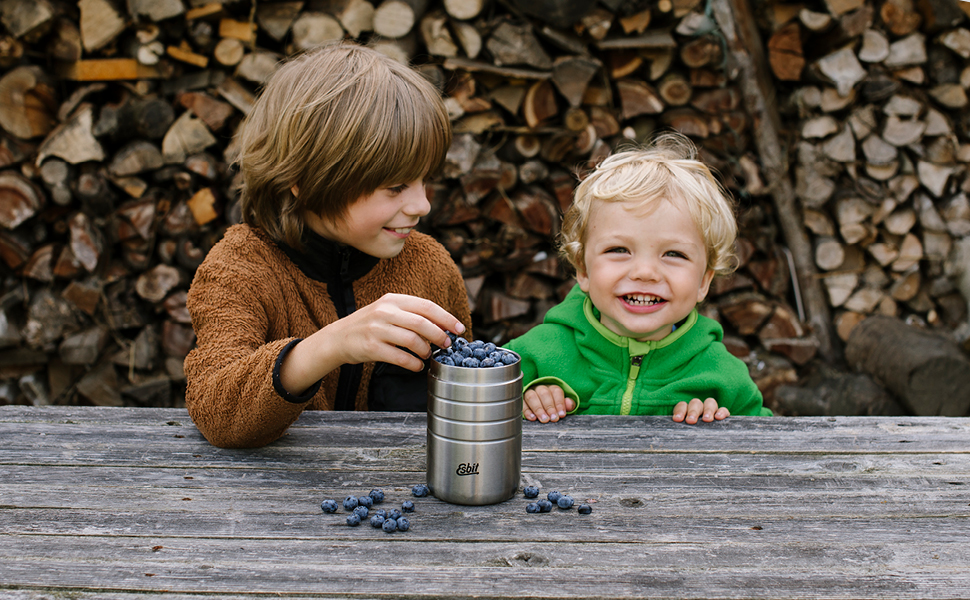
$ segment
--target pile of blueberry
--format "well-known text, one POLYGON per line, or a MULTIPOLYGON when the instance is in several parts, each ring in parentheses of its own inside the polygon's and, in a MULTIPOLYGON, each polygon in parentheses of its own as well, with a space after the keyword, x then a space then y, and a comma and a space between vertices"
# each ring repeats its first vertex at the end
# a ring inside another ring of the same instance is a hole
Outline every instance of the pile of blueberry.
POLYGON ((449 348, 439 350, 434 356, 434 360, 444 365, 471 368, 479 368, 500 367, 517 363, 519 358, 515 353, 497 347, 494 343, 477 340, 470 342, 448 331, 448 335, 452 342, 449 348))
MULTIPOLYGON (((566 510, 571 509, 574 504, 574 499, 569 495, 560 493, 559 491, 552 491, 547 494, 546 499, 540 499, 535 502, 529 503, 526 507, 527 513, 539 513, 550 512, 555 504, 559 509, 566 510)), ((535 486, 526 486, 523 490, 523 495, 528 499, 536 499, 539 495, 539 489, 535 486)), ((576 511, 580 514, 589 514, 593 511, 589 504, 581 504, 576 511)))
MULTIPOLYGON (((415 508, 413 501, 407 500, 402 503, 401 509, 393 509, 389 511, 382 509, 376 509, 370 514, 374 506, 383 502, 386 494, 380 489, 373 489, 365 496, 347 496, 342 503, 343 508, 350 513, 346 519, 347 525, 352 527, 359 526, 364 520, 369 518, 370 525, 375 528, 379 528, 388 533, 396 531, 408 531, 410 527, 410 521, 404 514, 414 512, 415 508)), ((337 513, 339 504, 331 498, 321 501, 321 510, 325 513, 337 513)), ((424 497, 428 495, 429 491, 428 487, 422 483, 412 488, 412 494, 416 497, 424 497)))

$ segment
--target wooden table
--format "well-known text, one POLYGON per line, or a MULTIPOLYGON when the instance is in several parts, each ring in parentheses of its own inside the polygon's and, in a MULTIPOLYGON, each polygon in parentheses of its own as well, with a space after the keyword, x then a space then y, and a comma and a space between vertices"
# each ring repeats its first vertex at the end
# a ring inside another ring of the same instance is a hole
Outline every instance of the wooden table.
POLYGON ((208 445, 182 409, 0 407, 0 598, 144 599, 146 595, 169 598, 377 598, 406 596, 416 598, 970 598, 970 418, 732 418, 716 424, 689 426, 654 417, 570 417, 557 424, 524 424, 522 483, 565 492, 593 506, 592 515, 555 509, 547 514, 527 514, 523 495, 493 506, 467 507, 411 496, 410 487, 424 481, 426 416, 419 414, 369 413, 306 413, 282 440, 259 450, 225 450, 208 445), (411 531, 388 534, 368 526, 346 526, 346 513, 322 514, 321 500, 363 494, 381 487, 389 509, 410 498, 416 503, 411 531))

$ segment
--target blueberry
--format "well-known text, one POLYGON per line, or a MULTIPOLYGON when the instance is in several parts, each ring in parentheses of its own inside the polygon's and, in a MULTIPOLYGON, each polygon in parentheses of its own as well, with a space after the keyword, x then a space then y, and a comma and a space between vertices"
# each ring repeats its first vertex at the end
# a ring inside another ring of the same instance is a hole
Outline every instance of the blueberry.
POLYGON ((405 517, 400 517, 396 522, 398 530, 403 532, 409 530, 410 525, 409 520, 405 517))
POLYGON ((438 355, 435 360, 443 365, 450 366, 455 366, 455 361, 450 356, 444 355, 438 355))
POLYGON ((407 500, 402 503, 402 511, 405 513, 409 513, 414 511, 414 504, 411 500, 407 500))
POLYGON ((394 519, 385 519, 382 525, 382 529, 386 532, 390 533, 395 531, 397 528, 397 521, 394 519))
POLYGON ((373 498, 369 496, 361 496, 357 498, 359 506, 363 506, 369 508, 373 506, 373 498))
POLYGON ((481 340, 474 340, 467 345, 474 350, 474 349, 483 348, 485 344, 485 342, 481 340))
POLYGON ((485 343, 483 347, 486 352, 486 353, 490 354, 496 351, 496 345, 491 342, 487 342, 489 343, 485 343))
POLYGON ((353 513, 346 518, 347 525, 354 527, 360 525, 361 521, 361 517, 357 513, 353 513))
POLYGON ((559 491, 552 491, 547 494, 547 498, 550 502, 555 503, 557 502, 562 495, 559 491))
POLYGON ((578 507, 578 513, 583 515, 590 514, 592 510, 590 505, 587 504, 583 504, 578 507))
POLYGON ((460 337, 456 336, 453 340, 453 346, 457 352, 457 350, 468 345, 467 339, 460 337))
POLYGON ((529 498, 530 499, 538 497, 539 491, 538 486, 526 486, 523 490, 523 494, 525 498, 529 498))
POLYGON ((486 358, 481 359, 479 367, 483 368, 487 368, 496 366, 496 362, 494 359, 486 357, 486 358))
POLYGON ((376 528, 380 528, 383 524, 385 520, 384 516, 376 514, 370 518, 370 523, 372 527, 376 528))
POLYGON ((392 509, 386 516, 387 519, 392 520, 396 520, 402 516, 402 512, 398 509, 392 509))
POLYGON ((492 352, 487 356, 490 358, 497 361, 497 362, 501 362, 503 356, 504 356, 505 352, 500 350, 497 350, 492 352))
POLYGON ((429 487, 425 484, 419 484, 412 487, 412 492, 413 496, 418 497, 424 497, 428 495, 430 491, 429 487))
POLYGON ((540 507, 538 503, 534 502, 527 504, 526 508, 526 512, 529 513, 539 513, 540 511, 540 507))
POLYGON ((321 502, 321 510, 325 513, 334 513, 338 510, 338 506, 335 500, 328 499, 321 502))
POLYGON ((457 334, 454 333, 449 331, 446 331, 446 333, 451 342, 452 346, 453 345, 457 342, 456 341, 458 338, 457 334))
POLYGON ((557 500, 557 504, 560 509, 569 509, 573 506, 574 502, 573 498, 568 495, 563 495, 557 500))
POLYGON ((541 512, 550 512, 552 508, 552 503, 548 500, 543 499, 539 500, 535 503, 539 506, 541 512))
POLYGON ((353 512, 358 515, 362 520, 368 516, 369 510, 366 506, 358 506, 354 508, 353 512))
POLYGON ((502 362, 506 365, 510 365, 514 364, 518 361, 518 357, 514 354, 510 352, 503 353, 502 362))
POLYGON ((462 360, 461 366, 467 368, 477 368, 480 366, 480 362, 477 358, 469 357, 462 360))
POLYGON ((386 518, 387 514, 385 510, 386 509, 378 509, 375 511, 375 515, 379 516, 383 519, 386 518))
POLYGON ((358 506, 359 503, 356 497, 352 496, 348 496, 348 497, 344 499, 343 504, 344 510, 351 511, 358 506))
POLYGON ((374 504, 378 504, 384 501, 384 492, 379 489, 373 489, 368 494, 372 499, 374 504))
POLYGON ((471 358, 473 355, 473 349, 468 346, 462 346, 456 353, 456 355, 466 358, 471 358))
POLYGON ((473 352, 472 357, 477 359, 480 361, 486 358, 488 353, 482 348, 476 348, 473 352))

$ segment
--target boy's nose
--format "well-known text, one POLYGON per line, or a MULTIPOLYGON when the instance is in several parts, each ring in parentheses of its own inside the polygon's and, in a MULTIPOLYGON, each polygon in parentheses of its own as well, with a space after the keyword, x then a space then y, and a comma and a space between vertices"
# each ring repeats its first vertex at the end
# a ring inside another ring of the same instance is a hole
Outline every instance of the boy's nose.
POLYGON ((639 258, 633 262, 630 272, 630 278, 638 280, 653 281, 660 279, 660 271, 655 261, 651 259, 639 258))
POLYGON ((427 215, 430 211, 431 206, 430 201, 427 196, 427 189, 423 183, 409 186, 405 192, 407 194, 403 212, 409 215, 421 217, 427 215))

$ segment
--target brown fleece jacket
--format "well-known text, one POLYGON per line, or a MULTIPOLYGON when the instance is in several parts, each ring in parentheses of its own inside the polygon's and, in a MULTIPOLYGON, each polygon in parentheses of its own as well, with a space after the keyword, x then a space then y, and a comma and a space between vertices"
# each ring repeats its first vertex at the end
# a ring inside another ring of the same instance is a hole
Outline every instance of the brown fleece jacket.
MULTIPOLYGON (((186 301, 197 337, 197 347, 186 357, 184 366, 187 379, 186 406, 197 427, 212 444, 221 447, 259 447, 278 439, 305 409, 332 410, 340 369, 336 369, 323 378, 321 386, 308 402, 292 402, 280 396, 273 383, 274 367, 281 350, 296 339, 305 338, 338 318, 326 284, 309 278, 260 230, 239 224, 228 229, 223 239, 210 250, 195 276, 186 301)), ((414 231, 397 257, 379 261, 372 270, 352 284, 358 309, 389 293, 407 294, 433 300, 471 329, 471 321, 467 295, 460 272, 445 248, 428 236, 414 231)), ((356 410, 367 410, 368 386, 375 363, 366 363, 357 393, 356 410)))

